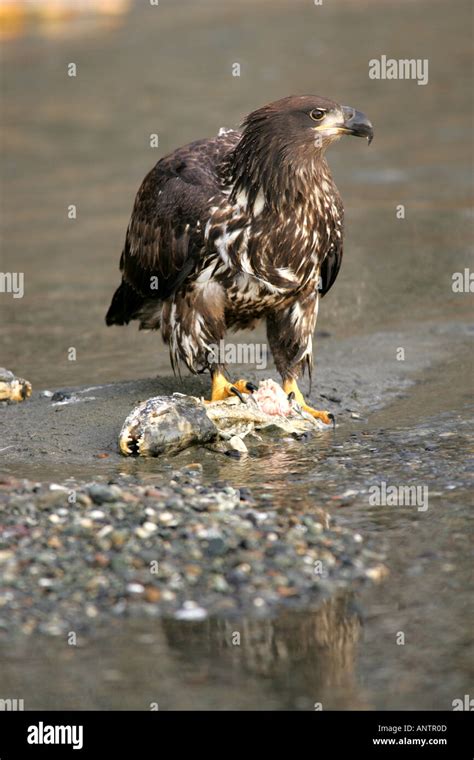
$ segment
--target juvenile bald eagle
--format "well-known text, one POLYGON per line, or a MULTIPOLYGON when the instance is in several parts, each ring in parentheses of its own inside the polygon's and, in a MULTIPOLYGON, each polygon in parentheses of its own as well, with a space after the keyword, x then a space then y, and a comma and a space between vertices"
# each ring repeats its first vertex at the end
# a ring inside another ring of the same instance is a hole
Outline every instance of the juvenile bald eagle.
POLYGON ((318 96, 290 96, 265 106, 246 117, 242 131, 222 130, 216 138, 193 142, 161 159, 143 181, 135 201, 120 262, 122 281, 114 295, 106 317, 107 325, 139 320, 140 328, 160 329, 164 340, 169 346, 173 370, 181 359, 194 374, 209 369, 212 379, 211 400, 252 392, 254 385, 243 380, 233 383, 226 378, 225 369, 214 350, 229 329, 253 327, 258 320, 265 318, 269 345, 284 386, 309 413, 327 423, 333 416, 308 407, 296 383, 303 368, 312 366, 312 335, 315 329, 319 300, 332 287, 340 268, 343 250, 343 207, 324 155, 328 146, 344 134, 373 138, 372 125, 363 113, 318 96))

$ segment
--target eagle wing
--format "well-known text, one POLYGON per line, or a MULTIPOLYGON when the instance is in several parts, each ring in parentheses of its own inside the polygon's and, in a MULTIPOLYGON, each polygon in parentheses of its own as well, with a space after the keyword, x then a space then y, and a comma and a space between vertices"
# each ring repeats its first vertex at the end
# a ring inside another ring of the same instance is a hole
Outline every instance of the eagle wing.
POLYGON ((330 290, 336 279, 340 269, 342 261, 343 251, 342 240, 338 244, 334 244, 326 255, 322 262, 320 269, 320 293, 322 297, 330 290))
POLYGON ((124 324, 137 317, 144 305, 152 301, 161 301, 171 296, 199 265, 203 251, 205 226, 209 217, 211 202, 221 191, 218 174, 218 166, 227 153, 236 143, 240 136, 238 132, 228 131, 211 140, 200 140, 178 149, 168 156, 160 160, 145 178, 137 194, 127 232, 120 263, 123 281, 115 293, 106 317, 107 324, 124 324))
POLYGON ((330 247, 323 260, 320 267, 320 294, 322 298, 330 289, 333 285, 338 275, 341 266, 343 254, 343 247, 342 232, 344 212, 341 200, 337 198, 336 202, 339 224, 339 234, 335 234, 332 240, 330 247))

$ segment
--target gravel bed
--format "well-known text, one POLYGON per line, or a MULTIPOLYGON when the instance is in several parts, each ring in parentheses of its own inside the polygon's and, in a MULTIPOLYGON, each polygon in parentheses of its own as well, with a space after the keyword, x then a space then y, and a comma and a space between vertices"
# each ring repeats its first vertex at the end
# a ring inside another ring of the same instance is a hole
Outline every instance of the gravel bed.
POLYGON ((318 505, 299 513, 292 508, 275 510, 267 499, 255 500, 248 488, 237 489, 223 483, 203 484, 201 464, 195 464, 149 483, 125 475, 114 482, 96 482, 73 487, 68 484, 42 484, 5 477, 0 480, 0 630, 61 635, 70 631, 83 631, 111 616, 171 616, 181 620, 202 620, 209 615, 270 614, 278 605, 315 606, 339 588, 384 577, 385 571, 380 552, 367 545, 362 536, 331 521, 318 505))

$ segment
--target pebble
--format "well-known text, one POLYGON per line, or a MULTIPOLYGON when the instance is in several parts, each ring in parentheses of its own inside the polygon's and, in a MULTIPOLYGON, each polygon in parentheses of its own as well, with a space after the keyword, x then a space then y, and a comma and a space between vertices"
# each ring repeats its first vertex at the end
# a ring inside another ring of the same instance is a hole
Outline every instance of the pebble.
POLYGON ((158 588, 151 586, 147 586, 145 589, 144 595, 147 602, 152 603, 159 602, 162 596, 162 592, 158 588))
POLYGON ((152 534, 158 530, 157 526, 154 522, 146 521, 140 526, 136 530, 137 535, 141 537, 146 537, 152 534))
POLYGON ((230 589, 229 585, 223 575, 215 575, 211 581, 211 588, 216 591, 221 593, 225 593, 230 589))
POLYGON ((89 495, 96 504, 100 505, 106 503, 111 503, 116 501, 121 497, 122 493, 120 489, 116 485, 108 486, 100 484, 93 484, 88 490, 89 495))
POLYGON ((177 521, 174 516, 171 512, 164 511, 164 512, 159 513, 158 518, 160 522, 166 525, 175 526, 178 524, 177 521))
POLYGON ((111 541, 114 548, 118 549, 122 547, 125 543, 128 537, 128 532, 124 530, 113 530, 111 534, 111 541))
POLYGON ((379 582, 388 575, 388 569, 383 565, 376 566, 366 569, 365 573, 366 577, 375 582, 379 582))
POLYGON ((105 518, 105 514, 103 511, 99 510, 93 510, 89 513, 89 517, 93 520, 101 520, 105 518))
POLYGON ((175 613, 175 618, 178 620, 191 621, 195 621, 204 620, 208 615, 207 611, 203 608, 198 606, 196 603, 188 601, 184 603, 182 608, 175 613))
POLYGON ((228 444, 232 449, 238 452, 244 453, 248 453, 248 449, 243 439, 238 436, 234 435, 229 439, 228 444))
POLYGON ((145 590, 145 588, 142 584, 138 583, 131 583, 127 584, 126 589, 130 594, 143 594, 145 590))
POLYGON ((208 543, 206 551, 208 555, 213 556, 218 556, 224 554, 228 548, 226 544, 222 538, 211 538, 208 543))

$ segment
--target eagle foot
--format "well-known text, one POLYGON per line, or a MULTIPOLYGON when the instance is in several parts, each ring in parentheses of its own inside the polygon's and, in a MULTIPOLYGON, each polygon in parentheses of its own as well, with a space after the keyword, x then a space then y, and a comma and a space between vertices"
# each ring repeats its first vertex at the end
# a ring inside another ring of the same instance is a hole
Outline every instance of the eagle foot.
POLYGON ((238 396, 242 403, 246 403, 245 401, 244 394, 250 394, 257 390, 257 386, 252 382, 241 379, 234 383, 228 381, 221 373, 215 373, 212 377, 212 385, 210 402, 223 400, 234 395, 238 396))
POLYGON ((299 389, 296 380, 291 379, 283 382, 283 387, 288 396, 289 401, 295 401, 300 405, 301 409, 315 418, 328 425, 332 424, 335 430, 335 418, 333 414, 327 411, 316 410, 307 404, 302 393, 299 389))

